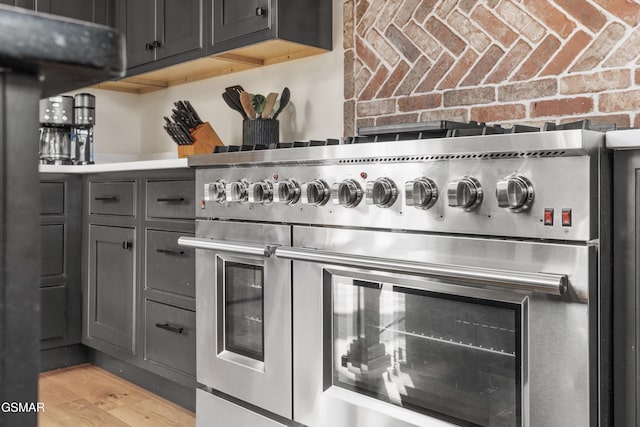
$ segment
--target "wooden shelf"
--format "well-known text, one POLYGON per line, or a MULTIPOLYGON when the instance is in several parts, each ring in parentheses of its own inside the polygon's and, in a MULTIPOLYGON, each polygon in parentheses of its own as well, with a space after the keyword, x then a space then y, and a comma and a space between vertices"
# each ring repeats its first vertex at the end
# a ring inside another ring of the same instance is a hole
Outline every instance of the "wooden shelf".
POLYGON ((147 73, 141 74, 115 81, 108 81, 92 86, 96 88, 138 94, 149 93, 182 84, 268 65, 284 62, 327 52, 327 50, 281 40, 273 40, 190 61, 147 73))

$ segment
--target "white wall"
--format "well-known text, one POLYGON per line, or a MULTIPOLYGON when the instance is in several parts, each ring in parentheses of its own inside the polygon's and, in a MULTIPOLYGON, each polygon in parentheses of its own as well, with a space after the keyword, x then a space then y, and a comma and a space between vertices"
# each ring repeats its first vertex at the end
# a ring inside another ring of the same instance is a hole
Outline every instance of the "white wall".
POLYGON ((334 17, 333 22, 333 51, 324 54, 190 83, 143 95, 134 95, 89 88, 82 90, 96 95, 95 153, 97 162, 106 157, 101 154, 136 154, 143 158, 151 158, 161 153, 177 153, 176 146, 163 129, 163 116, 170 116, 174 100, 189 100, 197 110, 203 120, 209 122, 226 145, 242 143, 242 119, 240 114, 230 109, 223 101, 221 95, 225 87, 240 83, 248 92, 266 94, 270 92, 281 92, 286 85, 291 92, 291 104, 279 115, 280 127, 280 140, 285 141, 336 138, 343 136, 343 27, 342 23, 343 5, 342 0, 333 0, 334 17))

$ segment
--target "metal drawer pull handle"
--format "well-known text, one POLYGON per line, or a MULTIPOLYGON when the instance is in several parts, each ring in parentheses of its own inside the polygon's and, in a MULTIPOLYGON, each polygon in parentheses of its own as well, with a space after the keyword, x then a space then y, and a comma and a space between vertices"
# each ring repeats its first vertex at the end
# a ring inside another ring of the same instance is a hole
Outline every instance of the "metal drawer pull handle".
POLYGON ((256 16, 266 16, 267 11, 266 8, 262 7, 257 7, 256 10, 256 16))
POLYGON ((535 273, 443 264, 435 264, 389 259, 322 251, 314 249, 287 247, 280 246, 275 249, 275 256, 279 258, 368 269, 386 271, 403 274, 410 274, 457 280, 480 285, 487 285, 529 291, 536 291, 552 295, 562 295, 567 291, 568 279, 566 275, 546 273, 535 273))
POLYGON ((133 245, 131 241, 123 241, 122 244, 123 249, 128 249, 132 248, 133 245))
POLYGON ((157 201, 160 202, 184 202, 185 200, 185 198, 181 197, 172 197, 174 198, 168 197, 170 198, 157 198, 157 201))
POLYGON ((158 328, 162 329, 179 334, 183 334, 184 329, 185 328, 181 327, 172 326, 167 323, 161 324, 163 323, 157 323, 154 325, 158 328))
POLYGON ((94 200, 99 201, 119 201, 119 196, 117 195, 110 195, 106 196, 99 196, 94 198, 94 200))
POLYGON ((209 250, 248 255, 254 255, 268 257, 273 255, 275 247, 262 244, 256 244, 225 241, 221 240, 205 239, 189 237, 178 237, 178 245, 192 248, 209 250))
POLYGON ((156 249, 156 252, 165 254, 170 255, 178 256, 182 256, 186 253, 185 252, 180 250, 174 249, 166 249, 158 248, 160 249, 156 249))

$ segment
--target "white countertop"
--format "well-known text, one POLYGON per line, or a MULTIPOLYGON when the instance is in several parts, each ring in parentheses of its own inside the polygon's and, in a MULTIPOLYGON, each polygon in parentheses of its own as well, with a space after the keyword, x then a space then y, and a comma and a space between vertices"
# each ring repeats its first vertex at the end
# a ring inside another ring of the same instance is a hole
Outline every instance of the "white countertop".
POLYGON ((609 131, 606 135, 606 147, 610 149, 621 150, 640 149, 640 129, 629 129, 627 130, 609 131))
POLYGON ((188 158, 175 158, 173 159, 150 160, 138 161, 126 161, 120 162, 100 163, 92 165, 39 165, 39 171, 42 173, 74 173, 83 174, 107 172, 130 171, 162 169, 188 168, 188 158))

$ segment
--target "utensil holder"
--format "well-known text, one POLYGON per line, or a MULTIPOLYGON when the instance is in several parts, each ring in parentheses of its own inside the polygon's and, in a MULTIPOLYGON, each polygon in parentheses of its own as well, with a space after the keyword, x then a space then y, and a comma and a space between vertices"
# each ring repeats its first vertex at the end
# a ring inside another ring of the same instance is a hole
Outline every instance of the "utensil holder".
POLYGON ((264 145, 270 147, 275 146, 279 141, 279 121, 275 119, 265 119, 260 118, 256 119, 245 119, 243 122, 243 145, 248 145, 252 146, 259 145, 264 145))
POLYGON ((222 146, 224 145, 214 130, 208 122, 204 122, 189 132, 194 140, 193 144, 187 145, 178 145, 178 157, 183 158, 195 155, 213 153, 215 146, 222 146))

